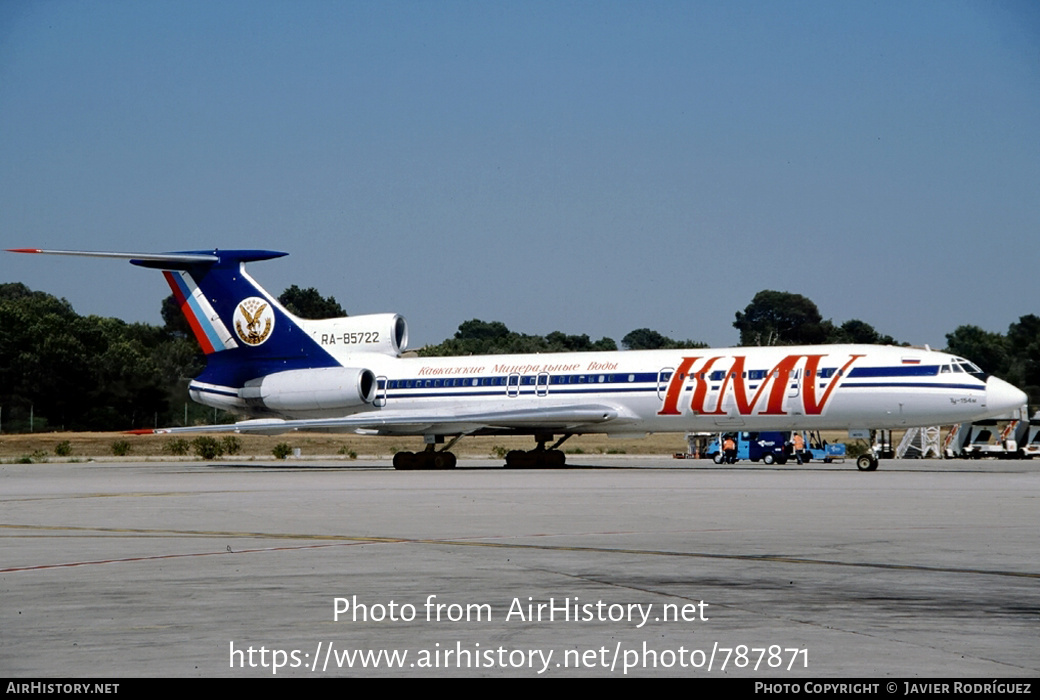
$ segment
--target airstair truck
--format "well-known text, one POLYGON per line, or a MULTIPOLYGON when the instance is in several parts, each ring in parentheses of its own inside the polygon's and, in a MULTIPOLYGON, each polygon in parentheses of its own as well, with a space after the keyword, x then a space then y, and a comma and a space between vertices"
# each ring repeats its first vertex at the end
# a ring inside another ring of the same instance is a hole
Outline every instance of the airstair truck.
POLYGON ((1032 458, 1040 455, 1040 411, 1037 411, 1028 422, 1022 421, 1025 425, 1024 435, 1019 443, 1022 457, 1032 458))

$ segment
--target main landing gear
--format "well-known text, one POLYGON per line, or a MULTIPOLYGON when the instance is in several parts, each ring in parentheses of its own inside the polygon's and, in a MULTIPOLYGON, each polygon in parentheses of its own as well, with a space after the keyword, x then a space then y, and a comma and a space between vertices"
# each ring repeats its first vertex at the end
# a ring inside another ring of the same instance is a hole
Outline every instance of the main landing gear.
POLYGON ((507 453, 505 467, 510 468, 561 468, 565 466, 566 460, 565 454, 557 448, 573 434, 566 434, 547 449, 545 443, 551 441, 554 436, 550 434, 539 434, 534 437, 538 443, 535 449, 525 451, 521 450, 514 450, 507 453))
POLYGON ((424 451, 415 453, 409 452, 396 452, 393 457, 393 467, 398 470, 447 470, 456 468, 457 459, 456 455, 448 450, 463 436, 460 434, 452 439, 442 450, 436 450, 436 443, 443 440, 443 436, 429 437, 424 451))
MULTIPOLYGON (((457 435, 443 448, 437 451, 436 443, 443 440, 443 436, 428 437, 424 452, 396 452, 393 457, 393 467, 398 470, 447 470, 456 468, 457 456, 449 450, 463 435, 457 435)), ((566 456, 558 447, 574 434, 565 434, 547 449, 546 444, 555 438, 553 434, 539 434, 535 436, 537 447, 531 450, 512 450, 506 454, 506 468, 561 468, 565 466, 566 456)))
POLYGON ((408 452, 396 452, 393 457, 393 467, 398 470, 446 470, 455 468, 457 460, 455 453, 444 451, 434 451, 433 446, 429 445, 425 451, 416 453, 408 452))

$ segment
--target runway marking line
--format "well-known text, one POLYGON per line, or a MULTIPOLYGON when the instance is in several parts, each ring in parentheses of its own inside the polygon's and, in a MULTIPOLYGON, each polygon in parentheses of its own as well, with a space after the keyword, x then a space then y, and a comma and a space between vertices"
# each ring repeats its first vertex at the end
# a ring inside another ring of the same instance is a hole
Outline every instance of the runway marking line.
MULTIPOLYGON (((332 541, 327 544, 316 544, 231 550, 191 553, 171 554, 5 568, 0 568, 0 573, 61 568, 100 564, 277 551, 285 551, 365 544, 420 544, 593 553, 644 555, 830 566, 961 574, 971 574, 1021 578, 1040 579, 1040 572, 1024 572, 870 562, 853 562, 778 555, 749 555, 618 548, 493 542, 487 541, 491 536, 482 536, 471 539, 426 539, 365 536, 189 530, 155 530, 151 529, 0 524, 0 529, 45 530, 104 532, 161 536, 186 536, 308 540, 332 541)), ((498 537, 550 537, 555 535, 544 533, 498 537)), ((585 534, 623 534, 613 532, 585 534)))

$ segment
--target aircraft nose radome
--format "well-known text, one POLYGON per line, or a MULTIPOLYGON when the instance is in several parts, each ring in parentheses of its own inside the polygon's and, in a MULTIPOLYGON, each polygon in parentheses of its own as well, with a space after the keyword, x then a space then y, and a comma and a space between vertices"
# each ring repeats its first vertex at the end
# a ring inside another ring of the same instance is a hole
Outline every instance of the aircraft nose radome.
POLYGON ((1020 408, 1027 402, 1027 397, 1024 392, 1004 380, 992 376, 987 379, 986 395, 987 409, 994 412, 1007 413, 1020 408))

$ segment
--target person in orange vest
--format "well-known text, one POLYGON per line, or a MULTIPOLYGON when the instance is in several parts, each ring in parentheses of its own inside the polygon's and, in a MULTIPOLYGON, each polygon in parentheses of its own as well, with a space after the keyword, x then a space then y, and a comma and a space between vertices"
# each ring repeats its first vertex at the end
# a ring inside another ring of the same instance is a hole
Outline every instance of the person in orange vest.
POLYGON ((792 442, 795 456, 799 465, 803 464, 804 438, 800 432, 796 432, 792 438, 792 442))
POLYGON ((725 457, 725 462, 729 464, 735 464, 736 460, 736 444, 731 436, 726 436, 723 442, 723 450, 725 457))

